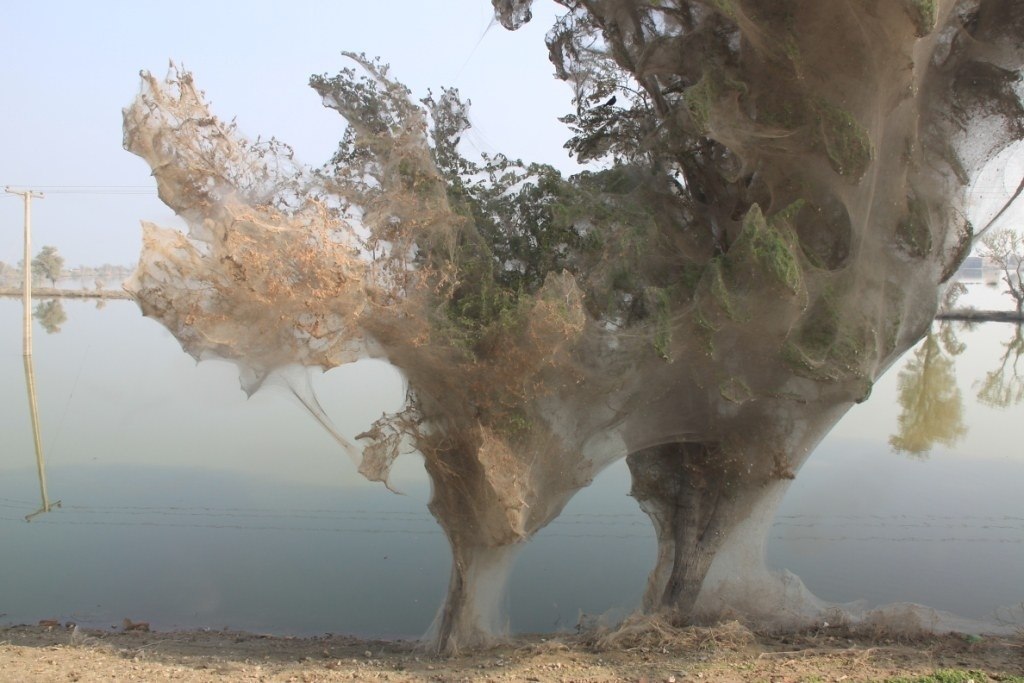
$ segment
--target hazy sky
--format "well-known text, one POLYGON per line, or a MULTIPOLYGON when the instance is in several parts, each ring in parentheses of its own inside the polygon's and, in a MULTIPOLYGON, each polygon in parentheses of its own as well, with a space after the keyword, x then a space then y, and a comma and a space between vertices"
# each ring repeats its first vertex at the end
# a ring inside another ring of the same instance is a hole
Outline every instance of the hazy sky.
MULTIPOLYGON (((147 165, 122 149, 121 111, 138 91, 140 68, 164 76, 170 58, 192 71, 219 117, 236 120, 249 137, 273 135, 293 145, 304 162, 318 166, 332 153, 344 127, 339 115, 324 108, 306 82, 312 73, 335 72, 348 65, 339 51, 348 50, 380 56, 392 64, 394 74, 421 97, 428 89, 453 84, 472 100, 474 131, 463 139, 483 150, 574 168, 562 148, 567 131, 555 118, 570 111, 570 88, 553 78, 543 37, 553 21, 558 6, 543 0, 535 3, 535 19, 514 34, 493 23, 490 0, 336 0, 181 2, 39 0, 6 4, 0 17, 0 89, 4 100, 0 112, 0 185, 41 188, 48 197, 33 203, 33 253, 46 244, 57 246, 69 265, 133 264, 140 248, 139 219, 180 226, 176 218, 156 199, 147 165), (140 186, 133 194, 68 193, 68 186, 140 186)), ((15 264, 22 256, 22 205, 18 198, 0 193, 0 261, 15 264)), ((1019 159, 1010 169, 984 182, 986 199, 1001 203, 1024 169, 1019 159)), ((1007 223, 1022 222, 1015 211, 1007 223)))
MULTIPOLYGON (((395 76, 421 97, 428 88, 455 85, 474 102, 471 114, 476 130, 468 139, 481 149, 572 168, 562 146, 567 134, 555 117, 570 111, 570 88, 554 79, 543 38, 555 15, 555 3, 537 2, 534 21, 513 34, 493 23, 489 0, 315 1, 311 0, 228 2, 91 2, 42 0, 5 4, 0 20, 0 91, 4 96, 0 114, 0 185, 43 188, 47 198, 33 202, 33 252, 46 243, 57 246, 69 266, 135 262, 140 246, 139 219, 180 226, 151 190, 139 194, 83 194, 66 192, 67 186, 154 186, 145 163, 122 148, 121 111, 138 92, 140 68, 164 76, 170 58, 192 71, 219 117, 236 117, 241 130, 250 137, 273 135, 293 145, 303 162, 320 165, 333 152, 344 126, 338 114, 324 108, 306 81, 312 73, 334 73, 350 64, 339 53, 345 49, 389 60, 395 76)), ((0 260, 13 265, 22 257, 22 200, 0 194, 0 260)))

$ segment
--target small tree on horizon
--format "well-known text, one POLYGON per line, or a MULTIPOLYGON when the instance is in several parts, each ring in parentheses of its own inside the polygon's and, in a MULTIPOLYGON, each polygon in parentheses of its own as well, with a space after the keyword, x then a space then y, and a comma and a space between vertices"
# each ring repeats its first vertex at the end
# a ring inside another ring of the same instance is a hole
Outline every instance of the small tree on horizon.
POLYGON ((59 255, 56 247, 52 246, 44 246, 32 261, 32 266, 33 274, 39 277, 44 277, 49 280, 54 287, 56 282, 61 276, 63 271, 64 261, 63 257, 59 255))
POLYGON ((1020 231, 1009 229, 1001 229, 998 231, 987 234, 981 238, 982 247, 979 251, 979 255, 988 259, 1002 271, 1002 279, 1007 288, 1006 293, 1013 298, 1018 315, 1024 315, 1024 235, 1020 231))
POLYGON ((0 261, 0 285, 8 286, 16 282, 20 275, 20 267, 8 264, 4 262, 0 261))

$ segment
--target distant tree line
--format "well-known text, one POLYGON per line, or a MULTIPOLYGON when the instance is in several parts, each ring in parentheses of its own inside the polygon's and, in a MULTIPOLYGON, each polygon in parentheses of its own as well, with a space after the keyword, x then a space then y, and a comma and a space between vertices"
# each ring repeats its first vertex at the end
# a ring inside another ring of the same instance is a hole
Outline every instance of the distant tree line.
MULTIPOLYGON (((58 279, 93 280, 98 288, 103 288, 106 283, 118 284, 129 276, 134 267, 107 263, 97 266, 79 266, 72 268, 65 268, 65 260, 54 245, 43 246, 31 262, 33 284, 42 284, 49 280, 49 285, 55 287, 58 279)), ((14 266, 0 260, 0 287, 7 288, 20 287, 22 282, 24 263, 22 259, 14 266)))

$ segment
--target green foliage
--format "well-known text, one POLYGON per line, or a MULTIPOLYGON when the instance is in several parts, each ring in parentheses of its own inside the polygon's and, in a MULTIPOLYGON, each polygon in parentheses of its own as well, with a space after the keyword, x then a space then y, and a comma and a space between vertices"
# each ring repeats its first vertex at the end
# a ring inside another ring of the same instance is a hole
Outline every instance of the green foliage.
POLYGON ((642 163, 648 159, 648 145, 658 129, 654 104, 648 92, 637 89, 634 76, 619 66, 612 53, 590 49, 589 45, 602 33, 599 23, 587 14, 573 12, 563 16, 548 35, 549 56, 555 67, 557 77, 575 83, 576 112, 559 118, 570 129, 571 135, 564 147, 581 162, 603 158, 625 165, 642 163), (588 55, 585 65, 577 59, 584 49, 588 55), (582 68, 583 73, 569 73, 582 68))
POLYGON ((801 267, 794 249, 796 240, 787 226, 788 222, 802 208, 803 202, 794 202, 773 217, 771 221, 766 221, 759 206, 755 204, 748 212, 744 219, 742 233, 734 248, 738 249, 742 247, 749 249, 759 270, 768 274, 777 282, 794 294, 798 292, 803 284, 801 267))
POLYGON ((426 171, 420 164, 413 160, 408 158, 401 158, 397 168, 399 176, 406 190, 421 195, 429 195, 436 190, 438 179, 435 175, 426 171))
POLYGON ((930 253, 932 246, 932 238, 927 215, 927 208, 924 202, 915 197, 911 197, 908 203, 907 213, 898 224, 896 232, 896 242, 901 249, 915 258, 923 258, 930 253))
POLYGON ((699 131, 704 133, 708 132, 711 119, 715 91, 711 79, 706 72, 699 82, 685 90, 683 100, 692 120, 699 131))
POLYGON ((861 365, 873 337, 871 326, 846 317, 840 297, 835 288, 827 287, 804 316, 800 325, 782 347, 781 356, 797 373, 814 380, 832 382, 847 379, 865 379, 864 369, 861 365))
MULTIPOLYGON (((580 107, 577 113, 564 116, 558 119, 567 125, 574 134, 565 144, 565 148, 581 162, 589 161, 610 155, 618 163, 630 163, 636 160, 638 150, 650 133, 649 104, 640 101, 636 107, 628 109, 612 106, 595 105, 588 108, 580 107)), ((608 91, 614 94, 614 88, 608 91)))
POLYGON ((919 37, 924 37, 930 33, 935 29, 937 21, 937 0, 903 0, 905 8, 915 27, 915 34, 919 37))
POLYGON ((817 99, 814 106, 820 138, 831 166, 836 173, 856 182, 863 176, 874 156, 874 149, 867 131, 850 112, 824 99, 817 99))
POLYGON ((760 294, 771 294, 777 287, 793 296, 804 288, 801 264, 797 255, 799 247, 795 236, 788 223, 802 205, 797 202, 767 220, 756 203, 745 215, 740 234, 727 253, 711 259, 701 273, 697 288, 698 327, 716 331, 726 319, 737 322, 749 321, 754 313, 751 297, 760 294))
MULTIPOLYGON (((456 147, 462 133, 469 127, 468 112, 455 91, 445 90, 439 99, 424 99, 433 119, 434 160, 448 187, 447 196, 454 210, 468 221, 471 236, 457 257, 457 286, 446 305, 445 333, 453 337, 461 347, 481 349, 479 342, 522 322, 520 302, 537 292, 550 274, 565 271, 590 274, 587 306, 597 317, 641 318, 651 312, 630 303, 640 301, 652 280, 650 235, 657 231, 651 204, 648 200, 650 178, 629 165, 616 165, 600 171, 587 171, 567 179, 551 166, 525 163, 499 155, 483 155, 479 163, 466 160, 456 147)), ((673 282, 652 283, 660 287, 694 274, 685 268, 672 276, 673 282)))
POLYGON ((520 406, 496 410, 491 420, 491 425, 494 430, 512 442, 525 440, 529 435, 534 424, 520 406))
MULTIPOLYGON (((526 163, 499 155, 484 155, 478 163, 465 158, 457 148, 463 133, 469 128, 468 104, 461 101, 455 89, 444 89, 438 99, 430 96, 422 100, 434 122, 431 131, 433 160, 446 186, 446 196, 454 212, 467 220, 467 227, 456 254, 447 264, 455 267, 453 287, 441 305, 442 316, 435 319, 435 332, 448 337, 452 344, 476 353, 487 352, 491 341, 524 323, 527 298, 541 288, 548 274, 571 268, 570 257, 596 245, 595 235, 585 235, 576 225, 586 218, 591 201, 552 166, 526 163)), ((416 176, 417 167, 402 171, 403 179, 413 191, 428 180, 416 176)))
POLYGON ((64 259, 58 253, 56 247, 50 246, 44 246, 31 263, 33 274, 39 277, 44 277, 50 280, 53 286, 60 277, 63 269, 64 259))
MULTIPOLYGON (((524 323, 528 302, 544 283, 549 274, 567 271, 584 278, 579 284, 589 286, 585 304, 595 317, 616 319, 625 324, 651 317, 656 351, 667 360, 671 336, 670 308, 690 296, 705 266, 672 256, 660 267, 657 261, 672 252, 659 249, 653 238, 660 233, 658 213, 667 201, 677 201, 660 176, 652 176, 649 169, 623 164, 566 178, 549 165, 524 163, 501 155, 482 155, 479 161, 470 161, 459 152, 458 143, 469 126, 468 109, 454 90, 443 90, 440 96, 422 99, 433 123, 431 153, 447 188, 446 194, 453 211, 467 220, 467 230, 453 261, 455 285, 439 307, 434 332, 459 347, 477 354, 493 349, 491 342, 524 323)), ((418 177, 418 166, 397 164, 404 189, 416 192, 423 180, 418 177)), ((614 108, 604 107, 592 116, 604 116, 614 108)))
POLYGON ((734 19, 738 16, 732 0, 710 0, 710 4, 717 10, 731 19, 734 19))
POLYGON ((742 83, 725 75, 722 71, 715 69, 709 69, 704 71, 700 80, 695 84, 685 89, 683 93, 683 102, 698 132, 706 134, 710 131, 715 113, 715 107, 718 102, 724 99, 736 96, 746 91, 746 86, 742 83))
POLYGON ((654 302, 655 318, 655 325, 653 343, 655 350, 661 358, 667 361, 671 360, 670 347, 672 336, 672 303, 667 290, 660 288, 651 288, 650 293, 654 302))
POLYGON ((521 291, 507 288, 494 276, 494 263, 486 252, 460 261, 460 284, 444 302, 442 307, 443 317, 435 320, 435 332, 446 338, 448 343, 470 352, 482 352, 487 346, 486 342, 519 326, 524 320, 521 291))
POLYGON ((430 131, 434 160, 443 177, 449 182, 450 189, 457 190, 463 189, 463 178, 475 173, 479 170, 479 166, 463 156, 458 149, 462 136, 470 127, 468 115, 469 111, 469 102, 462 101, 456 88, 442 88, 440 96, 435 99, 432 93, 420 101, 430 113, 433 125, 430 131))
POLYGON ((811 354, 818 357, 825 357, 839 334, 841 321, 839 308, 833 294, 827 291, 814 306, 804 320, 804 324, 799 337, 799 343, 801 347, 811 354))
POLYGON ((356 140, 369 151, 377 148, 384 143, 383 136, 400 131, 414 111, 409 97, 410 91, 404 86, 390 78, 390 67, 376 59, 370 60, 365 54, 343 53, 365 69, 367 76, 351 68, 342 69, 336 76, 314 75, 309 79, 310 86, 325 98, 325 105, 335 108, 344 115, 349 125, 349 135, 344 139, 335 157, 335 162, 363 154, 357 149, 356 140))
POLYGON ((567 267, 570 253, 577 251, 583 242, 577 224, 586 213, 587 202, 582 194, 553 167, 536 164, 524 166, 519 162, 511 162, 502 156, 489 160, 487 171, 491 180, 489 186, 475 188, 477 228, 502 268, 496 273, 505 286, 533 292, 542 285, 548 273, 559 272, 567 267))
POLYGON ((740 316, 735 306, 726 278, 728 263, 724 258, 719 257, 712 260, 706 270, 706 277, 710 287, 710 292, 712 300, 723 313, 730 319, 739 320, 740 316))
POLYGON ((713 258, 702 272, 695 294, 695 303, 693 315, 695 330, 708 356, 714 353, 714 340, 715 335, 728 320, 739 320, 740 316, 734 305, 734 301, 728 287, 724 257, 713 258))

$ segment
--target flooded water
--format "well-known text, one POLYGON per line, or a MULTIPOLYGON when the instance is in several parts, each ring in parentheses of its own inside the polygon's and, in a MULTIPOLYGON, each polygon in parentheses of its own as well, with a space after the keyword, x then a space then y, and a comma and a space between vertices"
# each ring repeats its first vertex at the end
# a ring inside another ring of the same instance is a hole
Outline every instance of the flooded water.
MULTIPOLYGON (((425 508, 430 488, 415 455, 396 468, 393 482, 403 496, 364 481, 338 446, 285 391, 263 391, 247 401, 230 363, 194 363, 158 324, 142 318, 131 302, 63 301, 61 312, 42 310, 36 323, 34 356, 50 499, 62 507, 24 522, 41 505, 21 358, 20 300, 0 299, 0 408, 0 624, 59 619, 103 628, 126 618, 149 621, 157 628, 225 627, 283 634, 351 633, 366 636, 418 637, 429 625, 444 593, 450 568, 446 540, 425 508)), ((946 360, 898 377, 919 354, 909 354, 879 382, 870 400, 851 411, 801 471, 779 514, 767 552, 770 565, 795 572, 823 599, 877 604, 909 600, 981 620, 1020 616, 1024 593, 1024 425, 1021 402, 999 407, 989 374, 1000 366, 1017 330, 1011 325, 984 324, 934 343, 946 360), (915 386, 946 382, 928 414, 908 415, 915 386), (894 452, 889 440, 897 434, 912 446, 935 444, 927 453, 894 452)), ((573 628, 582 613, 628 612, 637 606, 656 552, 651 525, 628 494, 629 474, 622 462, 608 469, 521 553, 510 583, 511 627, 520 632, 573 628)), ((364 362, 313 378, 322 402, 342 432, 352 436, 401 400, 401 382, 381 363, 364 362)))

